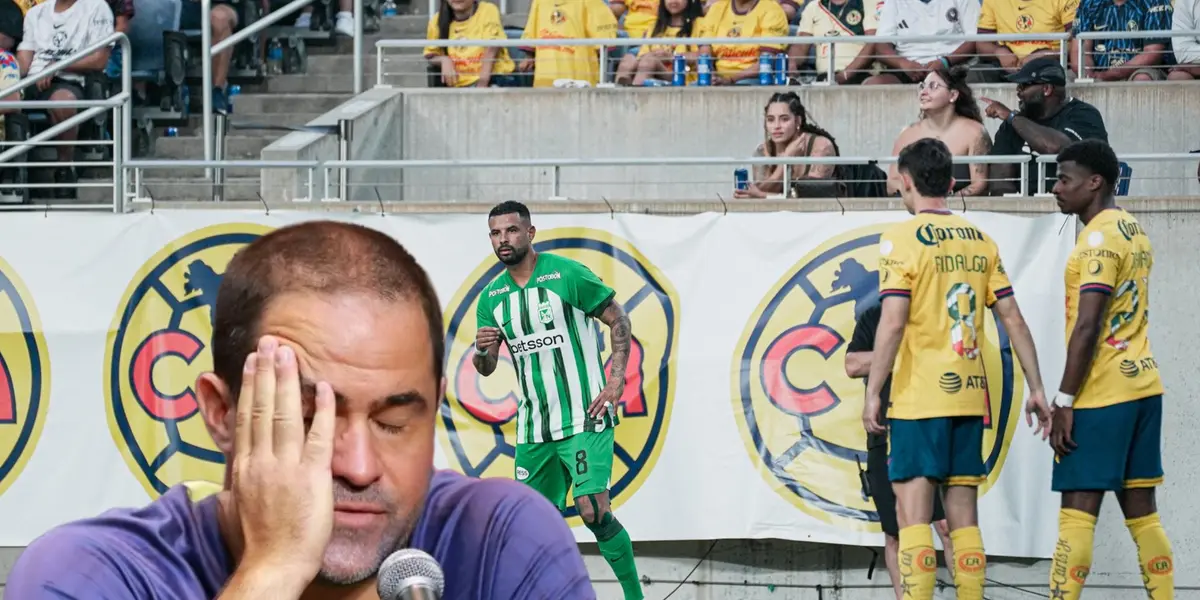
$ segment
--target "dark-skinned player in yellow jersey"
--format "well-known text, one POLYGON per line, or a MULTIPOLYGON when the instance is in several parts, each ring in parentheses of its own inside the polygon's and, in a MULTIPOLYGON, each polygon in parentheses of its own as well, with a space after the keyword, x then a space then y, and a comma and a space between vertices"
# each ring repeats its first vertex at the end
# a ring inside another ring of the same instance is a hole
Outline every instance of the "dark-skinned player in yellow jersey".
POLYGON ((1053 192, 1063 213, 1075 215, 1085 224, 1066 266, 1067 358, 1058 393, 1054 398, 1051 438, 1055 453, 1052 488, 1062 494, 1058 538, 1050 575, 1051 599, 1078 600, 1091 565, 1094 531, 1104 493, 1114 491, 1135 544, 1145 586, 1150 600, 1174 600, 1173 553, 1157 512, 1155 488, 1163 482, 1161 447, 1163 385, 1148 341, 1148 312, 1153 251, 1149 238, 1134 217, 1115 205, 1114 190, 1119 178, 1119 161, 1106 142, 1088 139, 1068 146, 1057 156, 1058 170, 1053 192))
POLYGON ((934 498, 940 487, 954 553, 954 579, 958 600, 983 600, 987 560, 978 523, 977 488, 987 478, 982 453, 987 387, 982 352, 986 345, 984 309, 991 308, 1008 332, 1030 388, 1026 414, 1038 416, 1039 430, 1049 425, 1050 410, 1046 403, 1033 338, 1017 304, 995 242, 968 220, 947 210, 946 197, 954 185, 951 153, 943 142, 929 138, 916 141, 900 151, 897 170, 902 199, 914 217, 891 227, 881 238, 879 263, 881 312, 862 419, 869 434, 889 433, 889 475, 897 502, 899 533, 898 559, 903 600, 932 600, 936 581, 936 558, 930 525, 934 498), (881 390, 890 373, 893 377, 888 431, 880 423, 881 390), (959 389, 946 389, 938 383, 949 374, 969 384, 959 389))

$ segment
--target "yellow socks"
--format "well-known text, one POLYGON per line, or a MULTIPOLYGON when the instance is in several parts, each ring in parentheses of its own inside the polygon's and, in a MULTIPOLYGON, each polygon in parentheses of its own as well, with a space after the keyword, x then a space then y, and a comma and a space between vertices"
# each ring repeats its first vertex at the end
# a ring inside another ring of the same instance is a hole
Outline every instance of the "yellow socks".
POLYGON ((986 559, 980 529, 976 526, 951 530, 950 535, 953 546, 955 562, 954 579, 958 600, 982 600, 986 576, 986 559))
POLYGON ((1161 524, 1159 517, 1156 513, 1139 518, 1125 521, 1138 550, 1138 559, 1147 593, 1151 600, 1174 600, 1173 555, 1170 543, 1161 524))
POLYGON ((1078 600, 1092 563, 1094 534, 1097 518, 1085 512, 1073 509, 1061 509, 1059 516, 1059 537, 1052 560, 1050 579, 1051 596, 1063 600, 1078 600))
POLYGON ((904 600, 932 600, 936 584, 937 557, 933 544, 933 533, 929 523, 902 528, 899 532, 899 542, 898 563, 904 600))

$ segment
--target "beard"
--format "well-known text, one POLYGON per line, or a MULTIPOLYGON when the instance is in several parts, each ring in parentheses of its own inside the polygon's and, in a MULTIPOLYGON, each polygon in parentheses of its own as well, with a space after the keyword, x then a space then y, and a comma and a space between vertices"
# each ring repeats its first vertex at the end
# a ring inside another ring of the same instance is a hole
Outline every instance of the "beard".
POLYGON ((411 507, 403 506, 389 498, 378 489, 374 487, 359 491, 350 490, 344 483, 334 481, 335 502, 339 500, 369 503, 386 508, 379 525, 370 527, 339 527, 335 522, 317 577, 318 581, 337 586, 351 586, 375 577, 384 560, 397 550, 408 547, 417 521, 423 509, 424 498, 411 507))
POLYGON ((499 260, 506 265, 510 266, 518 264, 524 259, 528 252, 528 248, 518 248, 510 246, 503 246, 497 249, 496 253, 499 260), (506 256, 501 256, 500 251, 507 248, 511 252, 506 256))
POLYGON ((1042 98, 1030 101, 1021 101, 1018 107, 1021 114, 1032 120, 1038 120, 1043 116, 1044 110, 1044 103, 1042 98))

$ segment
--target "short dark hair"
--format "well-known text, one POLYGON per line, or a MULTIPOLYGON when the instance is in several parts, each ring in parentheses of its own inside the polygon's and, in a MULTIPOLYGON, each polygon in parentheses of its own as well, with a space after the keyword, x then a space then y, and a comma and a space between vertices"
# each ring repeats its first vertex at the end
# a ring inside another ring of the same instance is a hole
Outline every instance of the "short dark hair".
POLYGON ((953 175, 952 154, 944 143, 934 138, 923 138, 905 147, 899 154, 897 168, 911 177, 918 192, 925 197, 944 197, 948 195, 953 175))
POLYGON ((1061 151, 1057 157, 1057 163, 1073 162, 1094 174, 1099 175, 1103 178, 1110 189, 1116 188, 1120 175, 1119 161, 1115 153, 1107 142, 1097 139, 1086 139, 1072 143, 1061 151))
POLYGON ((248 355, 256 349, 262 317, 270 301, 286 292, 305 291, 330 294, 347 291, 368 292, 388 301, 403 299, 419 301, 427 325, 433 354, 434 376, 441 379, 444 360, 443 315, 436 292, 425 271, 400 243, 385 233, 363 226, 319 219, 281 228, 259 238, 236 253, 228 265, 218 290, 211 343, 214 373, 235 392, 240 387, 243 365, 248 355))
POLYGON ((525 220, 530 220, 530 211, 523 203, 511 200, 502 202, 492 208, 488 215, 488 219, 508 214, 516 214, 521 218, 525 220))

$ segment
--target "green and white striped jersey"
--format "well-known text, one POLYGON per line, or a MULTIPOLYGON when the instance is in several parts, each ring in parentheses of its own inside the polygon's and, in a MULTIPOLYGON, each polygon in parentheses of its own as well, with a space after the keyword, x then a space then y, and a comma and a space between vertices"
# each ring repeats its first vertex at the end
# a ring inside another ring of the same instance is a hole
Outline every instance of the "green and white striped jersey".
POLYGON ((514 361, 518 383, 517 443, 538 443, 565 439, 586 430, 601 431, 614 425, 612 411, 598 420, 591 420, 585 410, 605 386, 605 376, 598 335, 599 329, 590 320, 598 316, 615 293, 584 265, 571 259, 547 253, 539 253, 534 270, 525 287, 518 286, 506 270, 480 293, 477 308, 477 326, 500 328, 514 361))

